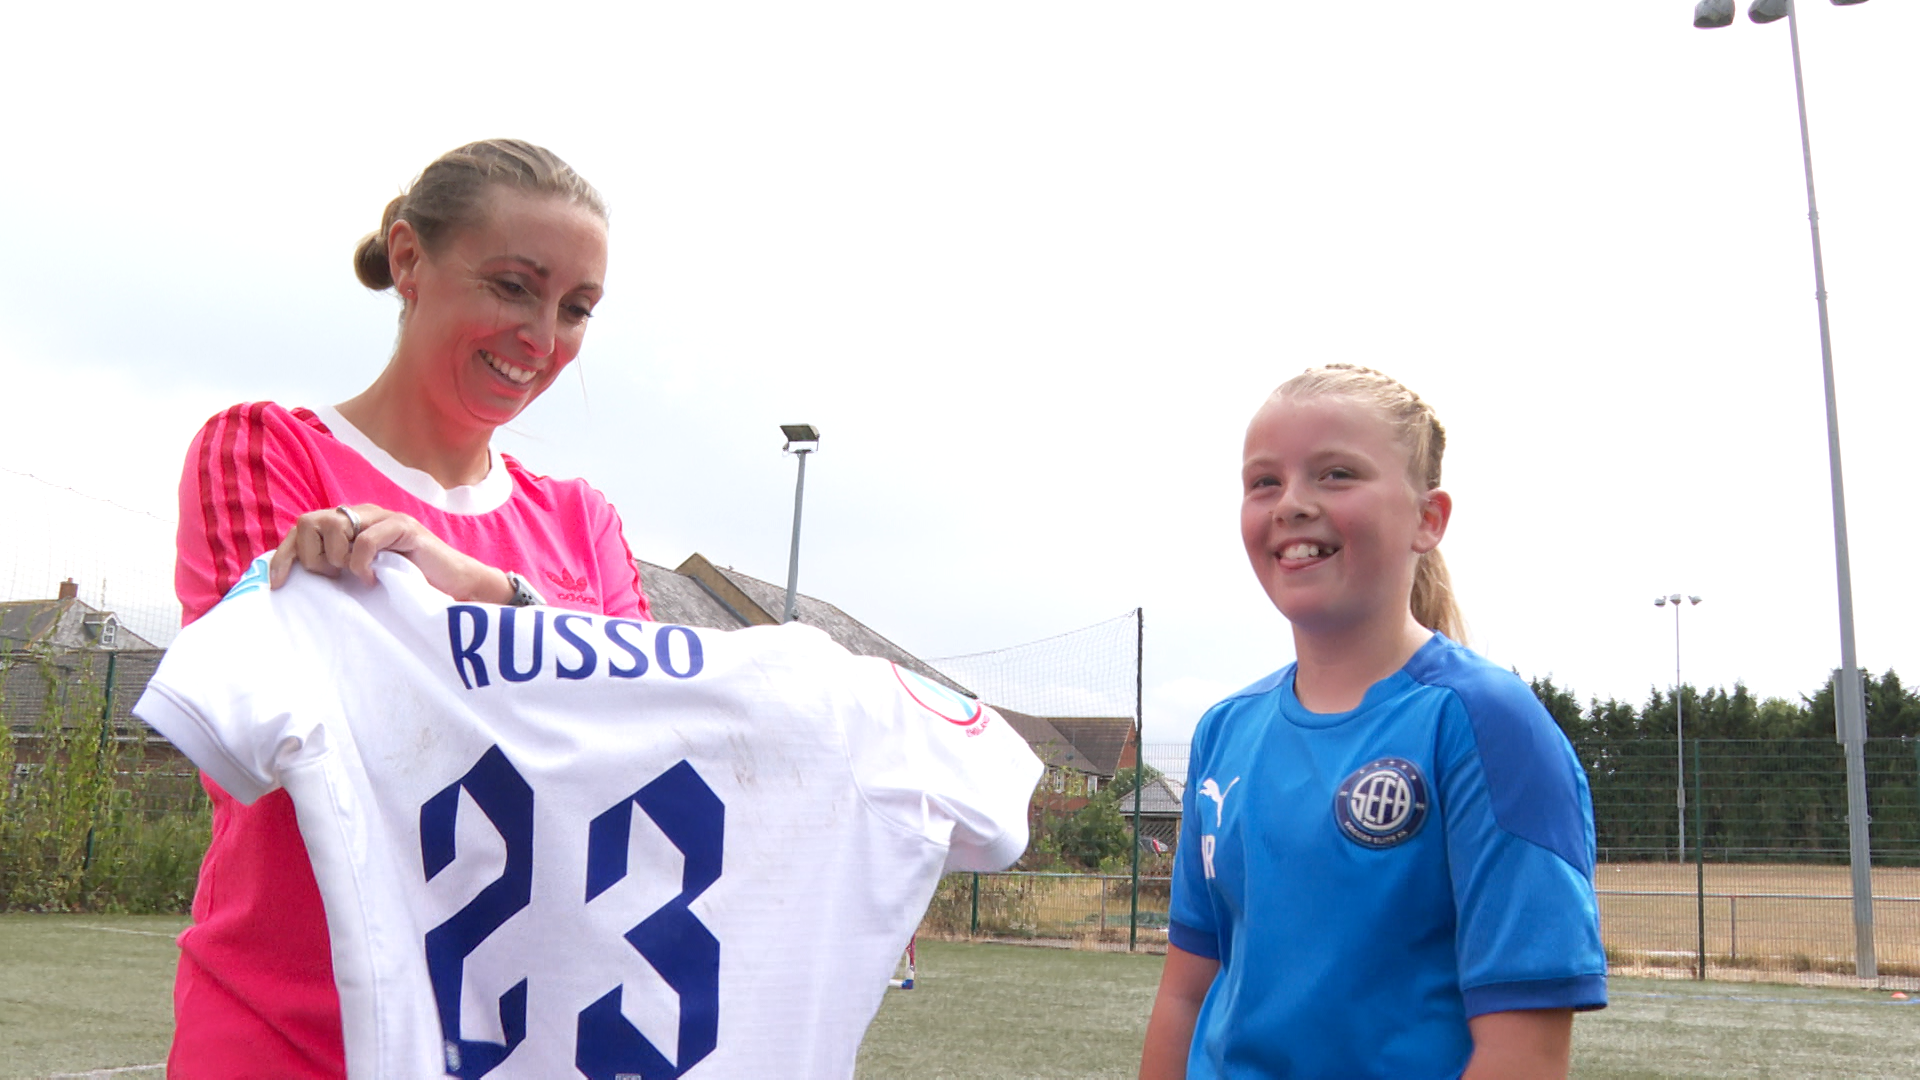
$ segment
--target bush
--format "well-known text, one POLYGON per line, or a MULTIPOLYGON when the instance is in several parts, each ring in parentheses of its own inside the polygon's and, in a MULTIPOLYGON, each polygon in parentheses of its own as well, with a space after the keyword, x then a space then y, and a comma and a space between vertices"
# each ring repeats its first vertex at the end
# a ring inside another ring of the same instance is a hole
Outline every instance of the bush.
POLYGON ((25 686, 41 706, 38 717, 0 716, 0 910, 37 911, 107 910, 146 913, 181 913, 190 904, 197 867, 209 836, 209 813, 203 797, 188 806, 151 817, 131 807, 131 793, 123 784, 141 781, 139 740, 114 738, 101 683, 93 678, 91 655, 67 664, 41 655, 10 654, 0 658, 0 681, 13 690, 25 686), (29 735, 28 740, 15 740, 15 730, 29 735), (23 741, 31 747, 22 763, 23 741))

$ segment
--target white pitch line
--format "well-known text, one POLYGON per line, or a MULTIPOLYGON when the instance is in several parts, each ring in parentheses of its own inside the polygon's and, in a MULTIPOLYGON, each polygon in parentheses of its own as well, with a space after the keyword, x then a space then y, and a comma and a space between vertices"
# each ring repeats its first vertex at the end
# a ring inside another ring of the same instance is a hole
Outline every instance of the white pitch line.
POLYGON ((104 1069, 78 1073, 66 1073, 52 1074, 47 1080, 87 1080, 87 1078, 106 1077, 129 1073, 162 1070, 166 1067, 163 1063, 155 1064, 104 1069))
MULTIPOLYGON (((175 938, 177 934, 82 924, 72 924, 71 928, 145 936, 163 937, 171 940, 175 938)), ((147 1065, 135 1068, 148 1068, 147 1065)), ((92 1074, 72 1074, 76 1075, 94 1075, 92 1074)))

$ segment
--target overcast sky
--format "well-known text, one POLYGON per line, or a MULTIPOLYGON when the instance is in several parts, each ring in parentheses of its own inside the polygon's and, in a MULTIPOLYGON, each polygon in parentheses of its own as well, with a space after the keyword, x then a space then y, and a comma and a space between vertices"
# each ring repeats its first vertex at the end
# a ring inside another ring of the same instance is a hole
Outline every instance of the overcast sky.
MULTIPOLYGON (((1239 448, 1246 420, 1270 388, 1309 364, 1347 359, 1386 369, 1432 401, 1451 432, 1446 474, 1457 508, 1445 545, 1477 646, 1498 662, 1590 695, 1638 700, 1673 681, 1673 615, 1650 600, 1675 589, 1707 598, 1682 616, 1685 679, 1789 697, 1816 689, 1840 655, 1816 311, 1786 24, 1693 31, 1690 3, 1052 4, 422 4, 30 6, 9 16, 8 108, 9 162, 0 173, 1 589, 41 596, 69 572, 128 611, 167 599, 174 486, 187 439, 210 414, 238 400, 338 403, 369 383, 390 353, 397 305, 354 282, 349 253, 389 200, 434 156, 469 139, 508 134, 551 146, 599 187, 613 208, 610 280, 579 363, 500 442, 540 472, 587 476, 621 508, 636 555, 672 566, 694 551, 769 581, 784 582, 795 477, 776 425, 810 421, 825 434, 807 477, 801 585, 925 658, 1015 645, 1144 608, 1148 740, 1181 740, 1206 705, 1291 659, 1290 636, 1249 572, 1237 533, 1239 448)), ((1807 3, 1802 34, 1839 387, 1861 662, 1920 680, 1911 434, 1920 379, 1920 146, 1920 11, 1886 0, 1846 9, 1807 3)))

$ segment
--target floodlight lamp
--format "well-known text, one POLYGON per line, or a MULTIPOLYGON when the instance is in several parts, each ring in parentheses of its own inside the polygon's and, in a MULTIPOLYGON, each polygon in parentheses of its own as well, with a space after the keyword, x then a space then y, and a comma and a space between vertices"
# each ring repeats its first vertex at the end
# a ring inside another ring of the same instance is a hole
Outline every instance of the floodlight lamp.
POLYGON ((1691 604, 1696 605, 1702 602, 1702 597, 1695 595, 1689 597, 1691 604))
POLYGON ((1695 28, 1722 28, 1730 25, 1734 19, 1735 9, 1733 0, 1701 0, 1696 4, 1693 24, 1695 28))
POLYGON ((784 425, 779 425, 788 442, 783 447, 784 451, 799 453, 810 452, 816 450, 821 437, 817 428, 808 424, 784 425), (796 447, 796 444, 809 444, 796 447))
POLYGON ((1865 2, 1865 0, 1830 0, 1834 6, 1850 6, 1865 2))
POLYGON ((1664 607, 1668 601, 1665 596, 1661 596, 1654 599, 1654 604, 1658 607, 1664 607))
POLYGON ((1748 10, 1749 19, 1756 24, 1767 24, 1788 16, 1792 10, 1792 0, 1754 0, 1748 10))
POLYGON ((1681 594, 1676 593, 1670 595, 1667 599, 1671 604, 1679 605, 1683 598, 1681 594))

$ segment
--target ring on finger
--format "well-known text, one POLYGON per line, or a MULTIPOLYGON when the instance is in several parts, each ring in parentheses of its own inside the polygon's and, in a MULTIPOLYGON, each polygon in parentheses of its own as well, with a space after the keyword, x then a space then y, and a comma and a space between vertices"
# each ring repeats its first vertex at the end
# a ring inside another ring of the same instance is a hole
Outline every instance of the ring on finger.
POLYGON ((359 515, 348 505, 343 504, 333 508, 346 517, 349 525, 349 534, 348 538, 350 543, 363 531, 363 522, 359 515))

